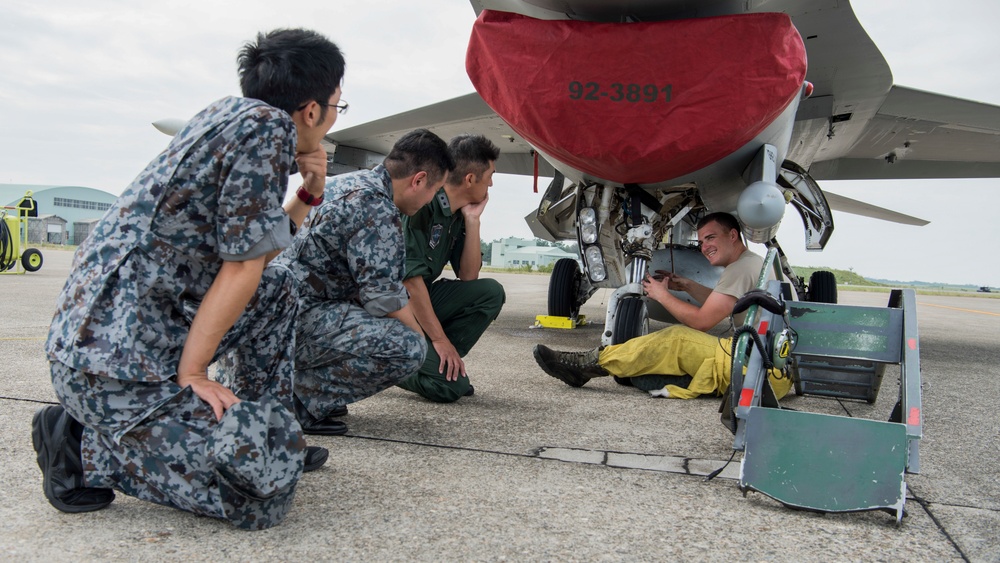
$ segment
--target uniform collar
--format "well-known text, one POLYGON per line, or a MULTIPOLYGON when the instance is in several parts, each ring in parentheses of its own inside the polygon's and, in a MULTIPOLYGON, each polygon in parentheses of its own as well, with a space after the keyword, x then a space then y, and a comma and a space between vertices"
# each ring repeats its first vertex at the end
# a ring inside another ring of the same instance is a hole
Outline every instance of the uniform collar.
POLYGON ((435 199, 440 207, 443 215, 449 217, 453 215, 453 211, 451 207, 450 201, 444 187, 441 187, 435 196, 435 199))
POLYGON ((371 171, 381 179, 386 194, 387 194, 391 200, 393 196, 393 188, 391 176, 383 164, 378 164, 371 171))

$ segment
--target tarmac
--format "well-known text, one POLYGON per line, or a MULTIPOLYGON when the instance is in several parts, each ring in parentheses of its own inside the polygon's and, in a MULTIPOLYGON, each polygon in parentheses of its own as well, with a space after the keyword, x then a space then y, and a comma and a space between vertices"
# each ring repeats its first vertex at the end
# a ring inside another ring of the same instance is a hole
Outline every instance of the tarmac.
MULTIPOLYGON (((719 423, 719 399, 656 399, 604 377, 574 389, 542 373, 530 351, 539 342, 558 348, 584 350, 599 343, 609 290, 601 290, 582 308, 592 324, 572 330, 533 329, 535 315, 546 314, 547 275, 492 274, 508 291, 504 311, 465 360, 476 394, 449 405, 435 404, 395 387, 349 407, 347 437, 309 437, 310 443, 330 448, 331 458, 322 469, 303 476, 292 511, 282 526, 248 533, 224 523, 120 495, 108 509, 75 515, 58 512, 45 500, 30 438, 30 417, 40 406, 55 402, 43 348, 56 297, 70 269, 71 253, 46 249, 40 272, 0 277, 0 374, 0 559, 10 561, 200 560, 473 561, 786 561, 1000 561, 1000 416, 1000 299, 918 295, 924 424, 920 475, 907 475, 906 516, 900 525, 886 512, 823 514, 791 510, 759 493, 742 494, 737 487, 739 454, 718 478, 705 482, 704 475, 724 465, 732 453, 732 435, 719 423)), ((876 404, 789 395, 782 404, 797 409, 886 420, 896 399, 898 368, 888 368, 876 404)), ((885 306, 888 294, 840 291, 840 303, 885 306)))

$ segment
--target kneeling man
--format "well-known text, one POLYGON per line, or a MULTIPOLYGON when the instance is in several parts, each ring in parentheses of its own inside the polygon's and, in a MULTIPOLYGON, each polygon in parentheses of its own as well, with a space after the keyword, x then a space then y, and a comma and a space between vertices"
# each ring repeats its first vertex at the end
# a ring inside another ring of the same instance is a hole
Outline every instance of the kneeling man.
POLYGON ((296 329, 294 401, 298 418, 305 434, 336 435, 347 433, 347 425, 337 418, 347 414, 347 405, 372 395, 415 373, 425 358, 426 346, 423 333, 413 314, 403 281, 405 247, 399 214, 413 215, 433 197, 454 165, 445 142, 427 130, 415 130, 398 139, 383 163, 375 168, 337 176, 328 182, 324 197, 309 202, 319 207, 309 226, 276 261, 287 265, 299 283, 298 297, 300 313, 296 329))
POLYGON ((482 261, 480 241, 480 218, 486 206, 499 149, 483 136, 461 135, 451 140, 448 147, 457 166, 432 201, 411 217, 403 219, 406 242, 406 270, 404 283, 409 291, 414 313, 426 334, 429 345, 426 359, 418 372, 398 385, 435 402, 452 402, 475 393, 465 369, 464 358, 498 314, 505 300, 504 290, 496 280, 479 278, 482 261), (449 262, 458 279, 439 278, 449 262))

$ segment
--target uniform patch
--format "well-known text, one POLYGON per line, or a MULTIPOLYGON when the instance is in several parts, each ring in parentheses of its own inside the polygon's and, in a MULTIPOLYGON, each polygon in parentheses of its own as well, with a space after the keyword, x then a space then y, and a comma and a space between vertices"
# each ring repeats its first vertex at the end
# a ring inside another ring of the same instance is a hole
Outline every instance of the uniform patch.
POLYGON ((429 241, 429 245, 432 250, 439 244, 442 237, 443 231, 443 225, 439 224, 432 225, 429 241))

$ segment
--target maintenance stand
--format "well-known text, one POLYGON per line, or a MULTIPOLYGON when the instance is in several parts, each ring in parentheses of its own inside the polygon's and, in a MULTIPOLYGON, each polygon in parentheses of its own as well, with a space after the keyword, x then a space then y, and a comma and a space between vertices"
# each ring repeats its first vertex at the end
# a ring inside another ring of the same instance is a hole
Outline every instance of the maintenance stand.
POLYGON ((730 392, 722 420, 735 433, 734 450, 743 452, 739 483, 742 492, 759 491, 789 507, 820 512, 888 511, 901 522, 906 493, 905 473, 919 473, 919 441, 922 436, 921 391, 916 304, 913 289, 892 289, 886 308, 789 301, 782 299, 790 293, 786 284, 767 279, 768 268, 775 268, 775 277, 781 278, 775 264, 776 250, 769 250, 757 287, 767 292, 748 307, 744 327, 735 338, 730 392), (768 369, 781 366, 786 377, 792 377, 796 394, 876 402, 886 364, 900 365, 898 401, 885 421, 781 409, 767 381, 768 369))

